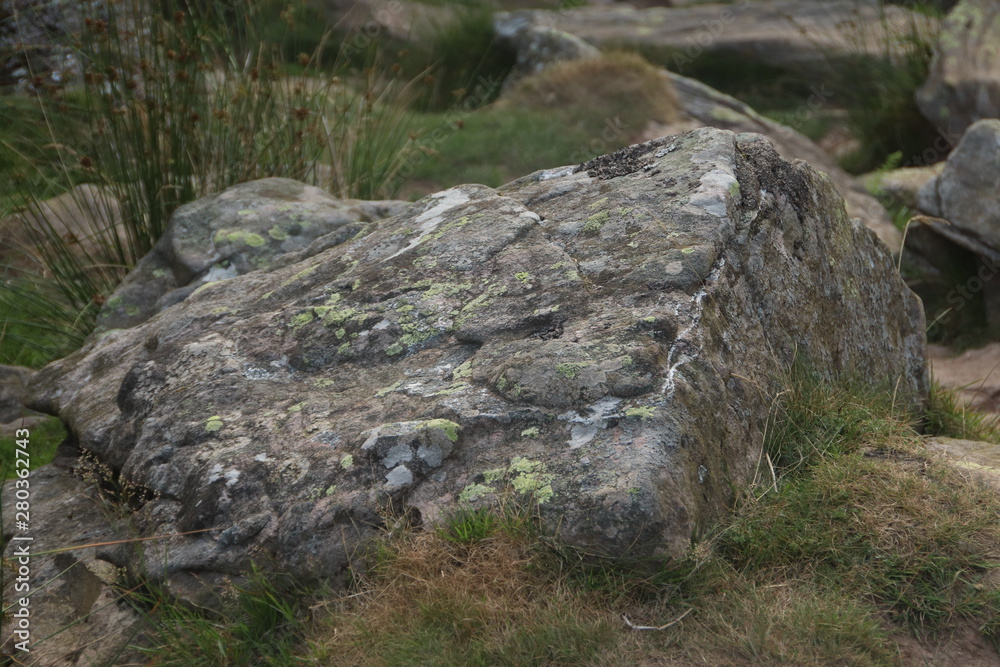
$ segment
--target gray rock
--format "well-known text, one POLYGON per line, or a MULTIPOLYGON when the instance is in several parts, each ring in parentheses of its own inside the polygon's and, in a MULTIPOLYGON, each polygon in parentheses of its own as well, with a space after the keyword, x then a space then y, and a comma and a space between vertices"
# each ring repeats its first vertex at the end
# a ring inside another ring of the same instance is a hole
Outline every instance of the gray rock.
POLYGON ((234 186, 222 192, 183 206, 172 215, 167 232, 108 299, 98 317, 97 332, 134 326, 162 310, 183 300, 201 286, 269 267, 282 256, 304 250, 322 236, 327 244, 340 243, 365 230, 370 223, 403 210, 408 202, 341 200, 318 188, 289 179, 270 178, 234 186))
MULTIPOLYGON (((696 80, 663 70, 664 84, 673 90, 679 106, 678 121, 668 124, 651 122, 643 138, 650 139, 703 126, 723 128, 737 132, 753 132, 763 134, 770 139, 781 156, 789 160, 803 159, 830 176, 845 200, 849 215, 859 218, 876 233, 894 254, 899 254, 902 244, 902 235, 895 227, 885 208, 865 187, 860 181, 844 171, 829 154, 812 141, 794 129, 771 120, 759 114, 747 105, 696 80)), ((531 25, 531 13, 514 13, 496 22, 498 31, 506 30, 512 35, 524 34, 531 25)), ((819 84, 800 112, 806 117, 824 104, 832 93, 819 84)), ((589 57, 586 53, 568 48, 560 52, 559 60, 569 59, 575 51, 582 57, 589 57)), ((525 55, 525 59, 537 65, 551 64, 547 58, 533 59, 525 55)), ((567 34, 552 29, 555 36, 567 34)), ((527 49, 523 41, 514 43, 527 49)))
POLYGON ((524 10, 498 13, 496 21, 497 31, 502 32, 509 26, 529 24, 555 28, 577 36, 598 47, 637 45, 675 49, 678 71, 706 52, 724 53, 779 67, 825 66, 829 61, 858 55, 859 51, 878 56, 895 47, 871 32, 884 24, 889 34, 906 35, 911 25, 936 26, 936 21, 905 8, 881 3, 876 0, 830 0, 822 2, 803 2, 799 0, 746 0, 727 4, 713 3, 671 8, 663 7, 637 8, 622 4, 567 8, 556 10, 524 10))
POLYGON ((866 189, 877 194, 877 198, 885 205, 893 205, 902 206, 915 211, 918 207, 918 194, 921 188, 933 179, 940 175, 946 163, 942 162, 930 166, 912 167, 906 167, 883 171, 874 172, 860 177, 866 189))
MULTIPOLYGON (((902 245, 902 236, 882 204, 872 196, 862 183, 839 167, 834 159, 814 142, 794 129, 762 116, 742 102, 693 79, 665 71, 664 75, 673 87, 686 119, 676 124, 650 127, 650 133, 660 135, 684 130, 694 126, 718 127, 736 132, 754 132, 766 136, 781 156, 788 160, 802 159, 829 176, 845 200, 848 214, 859 219, 876 233, 893 254, 898 254, 902 245)), ((809 103, 803 106, 803 113, 807 114, 812 111, 808 104, 823 105, 825 91, 820 85, 809 103)))
POLYGON ((26 383, 34 371, 28 368, 14 366, 0 365, 0 425, 12 422, 23 417, 26 412, 23 403, 26 393, 26 383))
POLYGON ((6 513, 3 538, 5 563, 14 565, 15 572, 4 577, 3 598, 6 612, 2 629, 4 640, 13 639, 4 646, 3 655, 11 655, 27 664, 63 667, 130 663, 127 645, 138 631, 141 618, 129 604, 121 601, 118 591, 126 584, 119 569, 109 562, 99 547, 85 545, 129 539, 130 535, 118 531, 110 522, 94 485, 84 481, 64 464, 73 460, 57 458, 57 462, 32 471, 27 487, 17 488, 24 480, 8 480, 4 483, 2 502, 6 513), (30 653, 19 652, 12 644, 23 641, 17 634, 21 605, 16 602, 26 596, 30 597, 29 613, 30 653), (28 531, 19 530, 14 520, 18 492, 30 492, 30 522, 28 531), (17 569, 26 565, 26 577, 17 569), (26 551, 32 555, 22 563, 26 551), (59 553, 41 553, 61 549, 59 553))
POLYGON ((926 83, 917 91, 916 100, 923 114, 948 137, 958 138, 971 125, 981 119, 1000 118, 1000 5, 990 0, 962 0, 949 13, 942 26, 926 83))
POLYGON ((926 184, 918 193, 918 207, 927 214, 948 220, 952 225, 996 250, 1000 251, 1000 146, 1000 119, 991 119, 977 122, 970 127, 949 157, 941 174, 926 184))
POLYGON ((577 36, 550 26, 538 26, 531 24, 527 17, 515 16, 506 20, 497 20, 495 28, 497 38, 517 55, 515 67, 504 80, 503 89, 508 89, 520 79, 542 71, 547 66, 557 62, 600 56, 600 51, 577 36))
POLYGON ((145 558, 171 586, 196 572, 226 576, 265 559, 300 577, 338 578, 385 525, 385 507, 431 523, 460 507, 519 500, 538 502, 542 517, 569 545, 650 565, 685 551, 693 535, 724 514, 736 490, 753 478, 772 401, 794 359, 809 359, 824 375, 851 374, 869 385, 889 386, 917 405, 927 394, 923 313, 918 300, 903 286, 890 255, 869 229, 849 219, 830 180, 801 162, 785 163, 762 137, 706 128, 632 147, 584 165, 535 173, 498 189, 468 184, 435 194, 344 244, 300 255, 297 262, 213 283, 140 326, 94 337, 79 351, 35 374, 31 406, 60 415, 85 447, 130 480, 149 488, 147 534, 208 529, 207 533, 149 545, 145 558))

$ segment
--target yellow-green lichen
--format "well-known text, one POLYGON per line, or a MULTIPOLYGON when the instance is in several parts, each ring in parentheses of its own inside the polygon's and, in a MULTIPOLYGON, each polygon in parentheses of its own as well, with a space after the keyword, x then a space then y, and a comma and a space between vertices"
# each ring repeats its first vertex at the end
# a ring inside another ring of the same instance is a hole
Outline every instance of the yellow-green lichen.
POLYGON ((589 204, 589 208, 592 210, 596 209, 604 205, 609 200, 606 196, 598 200, 589 204))
POLYGON ((273 295, 274 291, 273 290, 267 292, 260 297, 259 296, 259 300, 264 300, 269 298, 273 295))
POLYGON ((343 338, 346 334, 346 330, 344 328, 340 328, 335 331, 335 335, 338 340, 343 338))
POLYGON ((166 276, 167 272, 166 270, 162 269, 157 269, 152 272, 152 275, 156 278, 162 278, 166 276))
POLYGON ((286 410, 293 413, 302 411, 308 401, 304 401, 291 406, 286 410))
POLYGON ((452 379, 456 381, 472 377, 472 366, 473 362, 471 358, 470 358, 458 366, 452 373, 452 379))
POLYGON ((138 315, 141 311, 137 306, 131 305, 126 308, 126 314, 130 316, 134 316, 138 315))
POLYGON ((306 311, 293 317, 287 326, 293 330, 297 330, 314 320, 314 315, 312 311, 306 311))
POLYGON ((495 492, 495 489, 491 487, 476 483, 473 483, 466 486, 459 495, 459 501, 467 503, 473 502, 487 495, 495 492))
POLYGON ((609 214, 607 210, 601 211, 589 217, 586 221, 583 228, 584 232, 594 233, 598 232, 609 219, 609 214))
POLYGON ((501 480, 507 475, 507 468, 494 468, 483 472, 484 481, 488 484, 493 484, 501 480))
POLYGON ((681 248, 681 253, 684 254, 691 254, 695 252, 697 248, 693 247, 686 247, 682 249, 681 248))
POLYGON ((403 353, 405 348, 400 342, 397 342, 387 347, 385 351, 386 355, 391 356, 395 356, 403 353))
POLYGON ((647 419, 652 418, 655 413, 655 408, 651 406, 640 406, 626 409, 625 413, 626 417, 638 417, 641 419, 647 419))
POLYGON ((574 379, 582 368, 589 366, 590 364, 586 362, 568 362, 557 364, 556 369, 555 368, 557 374, 566 379, 574 379))
POLYGON ((521 437, 524 437, 534 439, 538 438, 540 431, 538 427, 530 427, 521 431, 521 437))
POLYGON ((224 424, 223 420, 220 416, 216 415, 210 417, 205 423, 205 430, 210 433, 213 433, 218 431, 222 428, 224 424))
POLYGON ((115 296, 108 300, 106 304, 108 308, 113 308, 111 309, 118 308, 122 303, 122 298, 119 296, 115 296))
POLYGON ((349 470, 354 466, 353 455, 347 454, 341 458, 340 463, 341 467, 345 470, 349 470))
POLYGON ((268 233, 270 237, 278 241, 282 241, 286 240, 288 235, 284 230, 277 226, 275 226, 270 229, 268 233))
POLYGON ((542 462, 529 459, 525 457, 514 457, 508 469, 508 473, 511 477, 511 486, 517 493, 533 495, 538 503, 542 504, 551 499, 555 495, 552 485, 556 475, 546 472, 546 467, 542 462))
POLYGON ((376 397, 381 398, 397 389, 402 385, 402 381, 398 381, 387 387, 383 388, 377 391, 375 395, 376 397))
POLYGON ((523 284, 528 284, 532 278, 530 272, 517 272, 514 277, 517 280, 523 284))
POLYGON ((452 442, 457 442, 458 438, 458 433, 461 428, 460 425, 449 420, 439 418, 430 420, 423 423, 423 427, 430 429, 438 429, 442 430, 447 438, 452 442))
POLYGON ((351 354, 351 346, 350 342, 346 342, 342 344, 337 348, 337 353, 341 355, 347 355, 351 354))
POLYGON ((336 383, 334 380, 327 378, 320 378, 313 381, 313 385, 319 388, 324 388, 332 386, 336 383))

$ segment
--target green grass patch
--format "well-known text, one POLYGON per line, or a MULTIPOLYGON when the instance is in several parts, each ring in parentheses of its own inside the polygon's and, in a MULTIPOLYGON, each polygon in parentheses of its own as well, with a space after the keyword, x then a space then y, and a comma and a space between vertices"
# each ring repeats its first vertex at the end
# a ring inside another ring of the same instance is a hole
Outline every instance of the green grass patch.
MULTIPOLYGON (((63 442, 67 434, 59 418, 52 417, 45 420, 36 425, 29 428, 28 444, 26 449, 28 453, 31 470, 51 462, 54 458, 59 445, 63 442)), ((7 479, 17 477, 17 469, 15 465, 15 459, 24 457, 17 457, 17 441, 24 438, 8 437, 0 437, 0 477, 7 479)))
POLYGON ((223 593, 214 609, 186 606, 171 600, 164 593, 150 592, 132 595, 131 600, 147 615, 152 627, 145 637, 146 645, 138 647, 157 665, 184 667, 219 667, 252 666, 282 667, 298 664, 316 664, 317 655, 302 643, 303 628, 308 616, 307 604, 315 599, 315 594, 295 588, 283 577, 254 570, 244 584, 234 585, 223 593))

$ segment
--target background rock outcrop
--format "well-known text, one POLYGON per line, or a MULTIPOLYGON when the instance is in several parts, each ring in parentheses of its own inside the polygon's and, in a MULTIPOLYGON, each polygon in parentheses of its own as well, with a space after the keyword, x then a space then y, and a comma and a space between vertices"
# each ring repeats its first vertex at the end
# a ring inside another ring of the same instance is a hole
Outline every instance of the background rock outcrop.
POLYGON ((960 136, 977 120, 1000 117, 1000 5, 990 0, 963 0, 953 8, 944 21, 936 46, 927 81, 917 92, 916 100, 923 114, 951 140, 960 136))
POLYGON ((884 245, 862 224, 849 220, 831 181, 802 162, 786 163, 763 137, 706 128, 637 145, 579 166, 535 173, 498 189, 466 184, 431 196, 355 236, 335 236, 260 270, 209 284, 138 326, 93 337, 81 350, 34 375, 32 406, 62 416, 85 448, 150 494, 137 523, 143 534, 208 531, 149 544, 144 559, 164 566, 149 574, 180 586, 195 572, 205 580, 238 572, 254 560, 305 577, 339 577, 390 515, 406 512, 413 521, 435 521, 458 509, 509 497, 538 503, 542 516, 565 542, 594 554, 654 562, 685 551, 693 534, 724 513, 733 495, 754 474, 773 398, 796 359, 827 375, 848 374, 871 386, 887 386, 917 406, 927 393, 923 315, 918 301, 904 286, 884 245))

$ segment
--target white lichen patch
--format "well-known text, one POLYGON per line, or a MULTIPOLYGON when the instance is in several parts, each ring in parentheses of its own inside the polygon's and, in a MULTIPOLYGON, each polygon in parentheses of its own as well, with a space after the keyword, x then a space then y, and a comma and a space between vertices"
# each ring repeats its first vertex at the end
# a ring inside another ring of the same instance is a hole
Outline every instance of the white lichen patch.
POLYGON ((383 260, 390 260, 418 246, 431 234, 436 231, 438 227, 444 219, 443 214, 454 208, 470 201, 469 197, 460 189, 454 188, 430 196, 430 200, 440 200, 431 207, 419 215, 415 220, 418 234, 409 244, 383 260))

